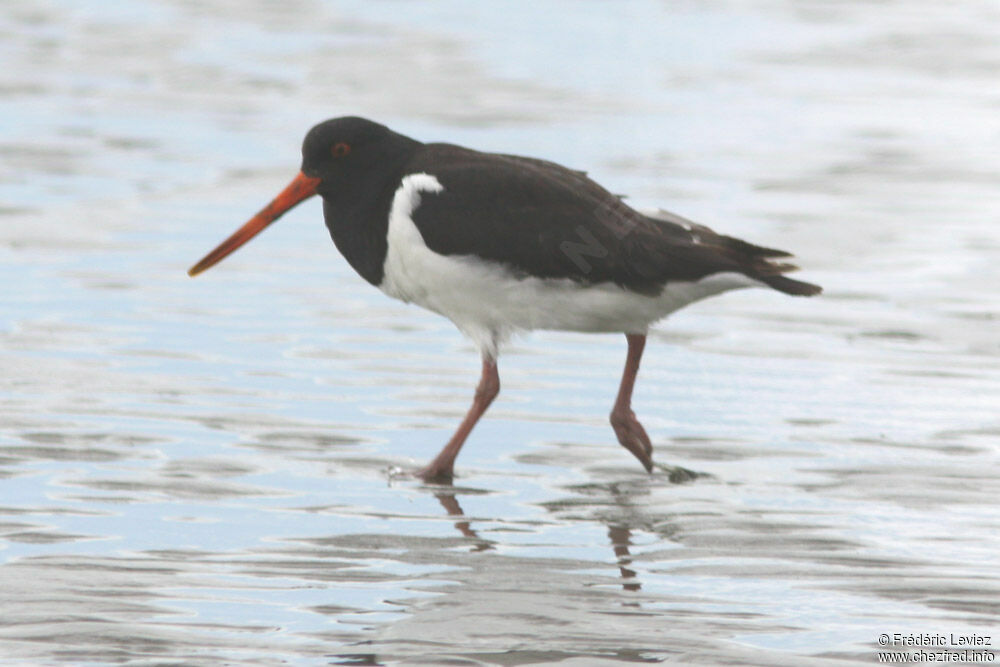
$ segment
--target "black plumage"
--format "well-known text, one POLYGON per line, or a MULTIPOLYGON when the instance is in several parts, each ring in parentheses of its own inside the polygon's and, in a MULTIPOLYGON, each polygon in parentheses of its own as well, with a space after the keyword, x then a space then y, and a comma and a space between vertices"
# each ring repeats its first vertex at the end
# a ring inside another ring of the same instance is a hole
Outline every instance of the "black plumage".
POLYGON ((721 234, 667 212, 652 217, 639 212, 582 173, 546 161, 509 155, 484 153, 446 144, 427 144, 417 149, 405 167, 406 173, 429 173, 445 187, 442 192, 425 195, 412 217, 429 249, 444 255, 468 255, 503 264, 521 275, 543 278, 567 278, 583 284, 612 283, 643 294, 656 295, 671 281, 694 281, 719 272, 740 272, 788 294, 803 295, 816 294, 821 288, 782 276, 795 266, 771 261, 790 253, 758 246, 721 234))

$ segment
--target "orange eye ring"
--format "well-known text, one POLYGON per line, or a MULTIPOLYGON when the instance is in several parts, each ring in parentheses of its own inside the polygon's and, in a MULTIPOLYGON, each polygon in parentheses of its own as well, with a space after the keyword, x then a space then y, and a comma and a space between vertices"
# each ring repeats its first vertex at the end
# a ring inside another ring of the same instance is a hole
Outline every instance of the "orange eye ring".
POLYGON ((342 157, 348 155, 351 151, 351 147, 348 143, 344 142, 336 142, 331 148, 331 154, 335 157, 342 157))

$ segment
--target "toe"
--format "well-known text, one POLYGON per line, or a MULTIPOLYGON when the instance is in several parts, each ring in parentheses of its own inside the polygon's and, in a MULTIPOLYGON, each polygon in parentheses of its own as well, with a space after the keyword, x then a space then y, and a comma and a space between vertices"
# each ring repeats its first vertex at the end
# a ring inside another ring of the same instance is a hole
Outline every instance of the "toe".
POLYGON ((614 429, 620 444, 633 454, 642 464, 648 472, 652 471, 653 465, 651 454, 652 447, 647 436, 641 426, 633 419, 626 423, 614 423, 614 429))

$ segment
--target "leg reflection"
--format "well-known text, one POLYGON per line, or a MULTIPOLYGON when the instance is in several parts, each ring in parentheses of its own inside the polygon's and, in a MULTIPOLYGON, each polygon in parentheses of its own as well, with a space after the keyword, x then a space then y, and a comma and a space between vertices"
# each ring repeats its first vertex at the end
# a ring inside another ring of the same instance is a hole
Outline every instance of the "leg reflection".
MULTIPOLYGON (((474 552, 484 551, 493 549, 493 545, 491 541, 480 538, 477 532, 471 526, 469 521, 463 519, 454 523, 455 528, 465 537, 475 540, 475 545, 472 550, 474 552)), ((448 514, 450 516, 464 517, 464 513, 454 493, 444 492, 439 492, 434 495, 448 514)))
POLYGON ((608 536, 616 556, 621 576, 623 580, 622 586, 624 590, 633 591, 641 590, 641 584, 637 581, 628 581, 636 578, 637 573, 627 566, 631 564, 632 560, 629 549, 631 545, 631 532, 629 526, 618 524, 610 524, 608 528, 608 536))

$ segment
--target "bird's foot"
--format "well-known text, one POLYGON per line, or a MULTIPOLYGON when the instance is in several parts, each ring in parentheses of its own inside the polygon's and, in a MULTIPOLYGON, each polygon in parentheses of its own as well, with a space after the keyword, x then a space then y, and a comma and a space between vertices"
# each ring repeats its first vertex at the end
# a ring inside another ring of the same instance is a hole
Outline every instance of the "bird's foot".
POLYGON ((610 415, 610 421, 620 444, 633 454, 642 464, 648 472, 652 472, 653 468, 652 453, 652 444, 644 428, 638 420, 632 410, 628 408, 620 409, 615 408, 610 415))
POLYGON ((678 466, 659 463, 655 464, 655 468, 660 471, 667 474, 667 478, 671 483, 680 484, 692 481, 700 478, 711 477, 708 473, 697 472, 678 466))
POLYGON ((432 462, 423 468, 414 472, 413 476, 420 479, 426 483, 433 484, 438 484, 451 485, 454 478, 453 466, 446 466, 436 465, 436 462, 432 462))

